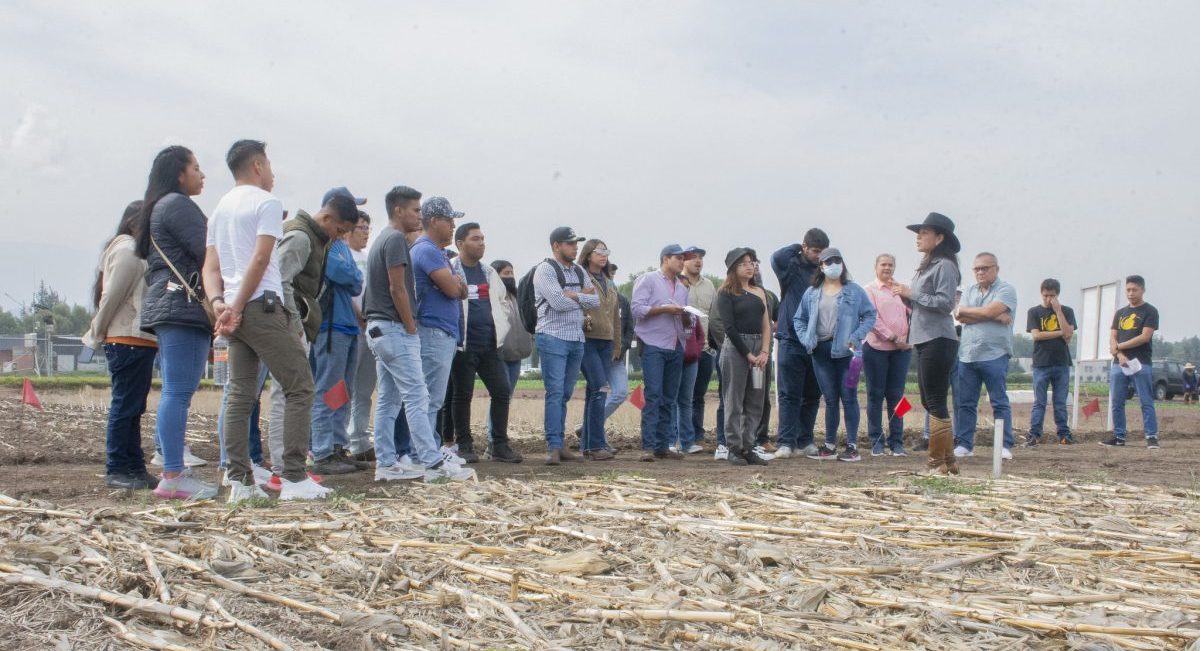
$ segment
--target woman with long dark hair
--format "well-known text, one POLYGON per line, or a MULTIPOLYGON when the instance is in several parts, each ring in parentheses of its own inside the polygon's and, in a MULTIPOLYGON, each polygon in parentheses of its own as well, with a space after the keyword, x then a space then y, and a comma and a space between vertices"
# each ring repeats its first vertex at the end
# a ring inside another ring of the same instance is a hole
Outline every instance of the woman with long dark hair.
POLYGON ((813 277, 812 286, 804 292, 793 322, 800 343, 811 354, 815 374, 825 402, 825 443, 810 458, 819 459, 836 458, 841 461, 856 462, 861 459, 857 446, 859 411, 856 380, 848 387, 846 378, 854 355, 861 353, 862 341, 876 322, 876 311, 865 290, 851 279, 839 249, 830 247, 823 250, 819 257, 820 266, 813 277), (841 455, 836 452, 837 432, 840 420, 839 407, 844 413, 846 444, 841 455))
POLYGON ((201 275, 206 246, 207 219, 191 196, 199 195, 203 188, 204 176, 193 153, 183 146, 173 146, 160 151, 153 163, 141 211, 137 255, 148 262, 147 287, 142 308, 142 327, 159 338, 162 391, 157 413, 156 438, 162 449, 163 474, 154 495, 168 499, 202 499, 216 496, 217 486, 195 479, 184 465, 184 445, 188 412, 191 400, 205 368, 211 341, 212 326, 203 305, 205 299, 201 275))
POLYGON ((765 373, 770 356, 771 336, 771 319, 767 309, 767 298, 764 290, 755 280, 758 259, 755 250, 743 247, 731 250, 726 256, 727 274, 717 294, 715 305, 718 317, 724 326, 725 336, 719 356, 722 395, 725 411, 724 429, 728 451, 727 460, 734 465, 767 465, 767 461, 755 452, 755 439, 763 412, 765 388, 765 373))
POLYGON ((938 213, 930 213, 923 223, 908 226, 916 235, 916 249, 924 255, 911 285, 896 285, 892 291, 906 300, 913 310, 909 331, 909 341, 916 349, 919 387, 923 406, 930 418, 930 435, 928 447, 928 465, 932 471, 942 474, 958 474, 957 462, 953 454, 954 438, 947 397, 958 349, 958 339, 952 314, 955 304, 955 296, 961 277, 957 255, 961 247, 954 232, 955 226, 951 219, 938 213))
POLYGON ((141 417, 145 411, 157 348, 155 336, 142 330, 142 304, 145 287, 146 262, 135 255, 135 248, 142 200, 127 205, 113 238, 106 243, 100 260, 93 292, 93 304, 96 311, 82 342, 91 349, 103 346, 111 381, 111 398, 106 431, 106 487, 123 489, 156 488, 158 481, 147 472, 141 442, 141 417))
POLYGON ((586 397, 581 435, 580 449, 585 458, 594 461, 612 460, 613 454, 609 451, 605 431, 605 413, 608 394, 610 390, 609 377, 615 351, 621 351, 621 325, 616 287, 608 277, 609 251, 605 242, 592 238, 584 243, 578 255, 577 263, 591 275, 600 303, 595 309, 585 310, 585 344, 581 367, 586 383, 586 397))

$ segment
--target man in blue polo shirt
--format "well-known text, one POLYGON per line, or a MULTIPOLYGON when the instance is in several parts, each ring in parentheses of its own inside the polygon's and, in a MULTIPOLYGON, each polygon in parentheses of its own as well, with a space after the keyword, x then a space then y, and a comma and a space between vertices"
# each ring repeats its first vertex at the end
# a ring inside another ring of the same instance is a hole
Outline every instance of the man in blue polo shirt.
POLYGON ((1003 422, 1003 458, 1011 460, 1013 443, 1011 408, 1006 386, 1008 364, 1012 354, 1012 318, 1017 308, 1017 292, 1012 285, 1000 279, 998 260, 994 254, 985 252, 975 256, 972 271, 977 282, 968 288, 954 314, 963 326, 958 354, 959 362, 956 381, 953 385, 956 415, 954 421, 956 446, 953 453, 957 457, 972 456, 981 386, 986 385, 995 420, 1003 422))
MULTIPOLYGON (((431 426, 436 433, 437 415, 444 403, 454 355, 462 336, 461 326, 462 320, 461 310, 462 300, 468 297, 468 289, 463 278, 454 274, 445 248, 453 241, 456 218, 462 217, 464 213, 454 211, 449 201, 442 197, 431 197, 420 207, 424 234, 416 240, 411 249, 417 304, 417 326, 421 344, 421 361, 429 396, 428 412, 431 426)), ((448 458, 458 466, 463 463, 459 458, 448 458)))

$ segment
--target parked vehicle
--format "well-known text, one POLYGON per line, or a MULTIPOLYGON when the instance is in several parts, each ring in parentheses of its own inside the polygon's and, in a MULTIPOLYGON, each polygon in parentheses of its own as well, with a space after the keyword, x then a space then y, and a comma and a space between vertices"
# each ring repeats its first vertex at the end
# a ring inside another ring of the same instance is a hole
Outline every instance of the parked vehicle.
MULTIPOLYGON (((1170 400, 1177 395, 1181 395, 1184 391, 1183 372, 1183 362, 1165 359, 1154 359, 1153 364, 1152 384, 1154 399, 1159 401, 1170 400)), ((1130 382, 1127 399, 1132 399, 1136 394, 1135 388, 1130 382)))

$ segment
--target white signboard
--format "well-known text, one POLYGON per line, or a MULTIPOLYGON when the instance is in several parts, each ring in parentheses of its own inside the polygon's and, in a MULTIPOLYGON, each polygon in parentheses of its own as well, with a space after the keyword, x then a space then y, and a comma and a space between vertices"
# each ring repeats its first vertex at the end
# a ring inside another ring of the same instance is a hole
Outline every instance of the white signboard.
POLYGON ((1080 308, 1076 313, 1076 319, 1079 327, 1078 338, 1078 361, 1110 360, 1109 345, 1109 332, 1112 320, 1117 308, 1120 292, 1120 281, 1083 288, 1080 308))

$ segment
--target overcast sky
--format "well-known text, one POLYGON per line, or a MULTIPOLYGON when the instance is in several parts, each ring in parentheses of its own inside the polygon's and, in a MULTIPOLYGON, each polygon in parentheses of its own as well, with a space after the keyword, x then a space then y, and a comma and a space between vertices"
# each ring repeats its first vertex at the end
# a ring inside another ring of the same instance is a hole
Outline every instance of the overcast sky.
POLYGON ((154 153, 170 143, 193 148, 209 178, 198 202, 207 214, 233 183, 222 161, 229 144, 240 138, 266 139, 277 176, 276 191, 289 209, 315 209, 325 189, 342 184, 370 199, 365 210, 381 219, 385 191, 398 182, 444 197, 484 227, 490 258, 510 258, 522 271, 547 252, 547 233, 560 224, 606 241, 624 271, 652 264, 664 243, 696 244, 709 250, 708 270, 722 274, 724 252, 737 245, 753 246, 764 256, 816 225, 826 229, 858 279, 868 282, 876 253, 898 253, 900 279, 910 278, 917 259, 908 225, 935 209, 957 220, 967 268, 975 251, 993 250, 1020 297, 1020 325, 1043 277, 1061 278, 1066 304, 1078 304, 1080 286, 1141 272, 1170 340, 1198 332, 1196 209, 1200 206, 1200 5, 1194 2, 808 3, 673 2, 399 3, 233 2, 8 2, 0 4, 0 161, 0 291, 26 301, 42 278, 74 301, 85 302, 99 250, 130 200, 141 197, 154 153))

